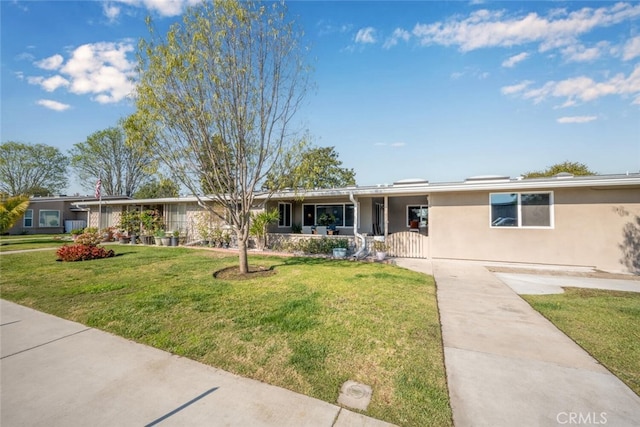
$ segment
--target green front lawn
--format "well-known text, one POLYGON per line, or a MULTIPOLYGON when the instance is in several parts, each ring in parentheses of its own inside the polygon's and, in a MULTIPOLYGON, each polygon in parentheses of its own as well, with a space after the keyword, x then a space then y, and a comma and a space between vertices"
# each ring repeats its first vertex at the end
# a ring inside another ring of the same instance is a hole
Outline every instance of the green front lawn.
POLYGON ((600 362, 638 394, 640 395, 640 293, 571 288, 566 288, 564 294, 550 295, 523 295, 524 299, 600 362))
POLYGON ((70 235, 60 234, 53 235, 22 235, 0 236, 0 252, 34 249, 49 248, 55 248, 60 246, 65 243, 71 243, 70 235))
POLYGON ((452 424, 446 381, 434 283, 431 277, 387 265, 303 258, 250 257, 250 264, 274 268, 276 274, 265 278, 240 281, 213 279, 212 272, 237 263, 237 258, 215 252, 182 248, 139 247, 124 245, 112 247, 118 255, 114 258, 73 263, 55 262, 54 251, 7 255, 2 257, 0 283, 3 298, 94 327, 239 374, 335 403, 342 383, 350 379, 370 385, 373 389, 373 398, 366 415, 404 426, 447 426, 452 424))

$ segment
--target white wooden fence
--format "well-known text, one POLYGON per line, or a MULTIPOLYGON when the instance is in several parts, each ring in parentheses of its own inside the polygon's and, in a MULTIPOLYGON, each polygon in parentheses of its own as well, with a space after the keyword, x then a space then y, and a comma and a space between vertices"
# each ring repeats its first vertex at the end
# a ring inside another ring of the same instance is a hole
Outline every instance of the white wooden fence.
POLYGON ((399 232, 387 235, 386 242, 389 247, 388 255, 394 257, 421 258, 429 258, 429 252, 428 237, 418 233, 410 232, 399 232))

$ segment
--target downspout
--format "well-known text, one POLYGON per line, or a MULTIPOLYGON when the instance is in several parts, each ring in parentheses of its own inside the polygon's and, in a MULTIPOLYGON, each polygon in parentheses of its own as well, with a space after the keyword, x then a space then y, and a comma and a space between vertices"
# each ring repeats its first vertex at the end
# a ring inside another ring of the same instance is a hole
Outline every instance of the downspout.
POLYGON ((355 199, 352 192, 350 192, 349 197, 350 201, 354 204, 354 235, 356 239, 361 239, 360 249, 352 256, 356 259, 362 259, 368 255, 368 251, 366 247, 366 238, 362 234, 358 233, 358 227, 359 217, 357 201, 355 199))

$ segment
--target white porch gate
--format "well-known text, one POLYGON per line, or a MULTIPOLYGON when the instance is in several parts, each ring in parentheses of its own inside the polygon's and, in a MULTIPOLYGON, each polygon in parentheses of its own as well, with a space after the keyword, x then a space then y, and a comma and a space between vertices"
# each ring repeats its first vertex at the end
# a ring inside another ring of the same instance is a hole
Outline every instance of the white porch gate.
POLYGON ((389 246, 388 255, 394 257, 419 258, 429 258, 428 247, 428 237, 418 233, 412 232, 400 232, 391 234, 386 237, 386 242, 389 246))

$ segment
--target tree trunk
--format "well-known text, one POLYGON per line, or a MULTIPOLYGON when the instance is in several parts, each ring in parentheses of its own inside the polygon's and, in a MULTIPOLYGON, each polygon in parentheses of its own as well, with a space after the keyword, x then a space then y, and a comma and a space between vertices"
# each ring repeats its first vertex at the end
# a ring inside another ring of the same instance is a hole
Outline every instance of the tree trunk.
POLYGON ((241 274, 245 274, 249 272, 248 256, 247 251, 247 240, 243 239, 238 239, 239 259, 239 270, 241 274))

